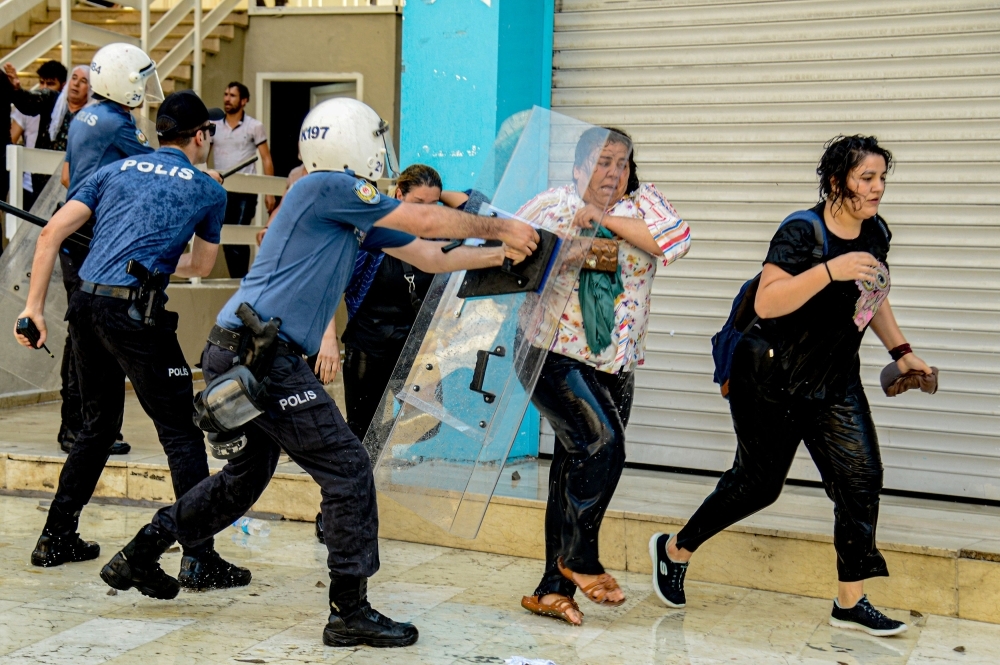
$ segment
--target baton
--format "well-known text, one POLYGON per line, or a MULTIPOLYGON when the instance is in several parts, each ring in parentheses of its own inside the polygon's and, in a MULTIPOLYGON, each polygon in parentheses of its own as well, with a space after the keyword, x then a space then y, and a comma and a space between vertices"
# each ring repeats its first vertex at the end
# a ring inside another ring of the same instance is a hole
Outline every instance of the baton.
POLYGON ((258 161, 258 157, 259 156, 255 155, 236 166, 224 172, 220 173, 220 177, 224 180, 228 177, 236 173, 246 167, 258 161))
MULTIPOLYGON (((0 200, 0 210, 24 220, 39 227, 43 228, 47 226, 48 221, 21 209, 0 200)), ((78 232, 74 232, 66 239, 74 242, 83 247, 89 249, 91 238, 78 232)))

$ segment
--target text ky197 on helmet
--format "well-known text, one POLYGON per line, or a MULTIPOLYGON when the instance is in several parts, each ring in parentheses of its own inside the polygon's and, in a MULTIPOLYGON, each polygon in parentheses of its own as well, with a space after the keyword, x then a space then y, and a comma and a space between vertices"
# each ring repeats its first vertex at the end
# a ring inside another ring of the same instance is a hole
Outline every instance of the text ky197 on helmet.
POLYGON ((164 96, 155 65, 151 58, 140 48, 127 43, 111 43, 96 52, 91 63, 90 87, 93 93, 131 108, 136 108, 145 101, 153 103, 163 101, 164 96))
POLYGON ((398 166, 389 131, 389 126, 372 108, 357 100, 348 98, 334 98, 320 103, 308 114, 303 123, 299 139, 299 149, 306 171, 352 171, 356 176, 374 181, 384 177, 398 176, 398 166))

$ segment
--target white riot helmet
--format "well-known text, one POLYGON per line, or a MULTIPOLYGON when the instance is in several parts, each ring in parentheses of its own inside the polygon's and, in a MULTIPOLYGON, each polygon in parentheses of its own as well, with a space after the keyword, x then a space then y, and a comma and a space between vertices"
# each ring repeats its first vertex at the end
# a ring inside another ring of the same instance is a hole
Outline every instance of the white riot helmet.
POLYGON ((90 86, 93 93, 131 108, 139 107, 145 100, 152 103, 163 101, 164 96, 156 70, 155 64, 146 53, 136 46, 124 43, 112 43, 96 52, 91 64, 90 86))
POLYGON ((356 176, 374 181, 384 176, 391 177, 398 175, 398 166, 389 133, 389 125, 371 108, 362 102, 349 98, 334 98, 320 103, 308 114, 303 123, 299 139, 299 150, 306 171, 352 171, 356 176))

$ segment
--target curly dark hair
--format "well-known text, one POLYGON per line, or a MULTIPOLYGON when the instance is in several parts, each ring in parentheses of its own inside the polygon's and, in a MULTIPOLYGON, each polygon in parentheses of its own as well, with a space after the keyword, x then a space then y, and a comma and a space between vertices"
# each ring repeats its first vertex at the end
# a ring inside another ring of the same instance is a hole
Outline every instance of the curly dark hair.
POLYGON ((433 167, 423 164, 413 164, 402 171, 397 180, 397 187, 400 193, 404 196, 414 188, 422 186, 435 187, 439 189, 444 189, 440 175, 433 167))
POLYGON ((66 84, 67 76, 67 69, 58 61, 50 60, 45 62, 38 68, 37 73, 38 78, 43 79, 54 79, 59 81, 60 85, 66 84))
POLYGON ((635 163, 632 155, 634 146, 631 138, 625 131, 610 127, 592 127, 582 134, 576 146, 574 164, 574 168, 583 168, 596 150, 610 144, 625 145, 629 150, 629 160, 630 174, 626 192, 630 194, 640 187, 635 163))
POLYGON ((847 198, 855 199, 856 193, 850 189, 848 182, 849 174, 869 155, 879 155, 885 160, 887 172, 893 167, 893 159, 890 151, 880 146, 876 137, 859 135, 845 136, 839 135, 824 144, 825 151, 816 169, 819 180, 819 193, 821 201, 829 200, 832 204, 841 206, 847 198))

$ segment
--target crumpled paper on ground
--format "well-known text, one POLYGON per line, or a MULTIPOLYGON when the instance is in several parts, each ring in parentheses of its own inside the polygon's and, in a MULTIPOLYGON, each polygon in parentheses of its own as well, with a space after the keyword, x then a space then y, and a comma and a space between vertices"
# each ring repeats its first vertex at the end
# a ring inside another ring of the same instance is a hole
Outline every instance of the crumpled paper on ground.
POLYGON ((558 665, 551 660, 543 659, 531 659, 520 656, 513 656, 505 660, 506 665, 558 665))

